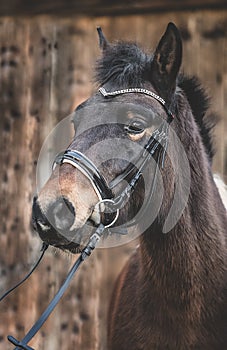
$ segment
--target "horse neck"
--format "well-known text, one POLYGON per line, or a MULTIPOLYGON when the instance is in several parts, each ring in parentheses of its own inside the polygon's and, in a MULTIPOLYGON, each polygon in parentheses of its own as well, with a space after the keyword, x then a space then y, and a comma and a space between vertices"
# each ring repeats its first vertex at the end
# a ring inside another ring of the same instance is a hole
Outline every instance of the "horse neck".
MULTIPOLYGON (((141 265, 146 275, 152 275, 162 284, 162 288, 166 290, 172 287, 173 281, 177 281, 177 287, 181 293, 184 287, 191 283, 194 279, 206 276, 208 285, 211 283, 215 273, 215 267, 224 262, 225 251, 224 246, 224 237, 227 225, 226 214, 224 207, 221 202, 218 192, 214 183, 208 159, 202 144, 196 145, 196 149, 187 150, 191 174, 191 181, 190 192, 187 204, 177 224, 172 228, 170 232, 163 234, 163 227, 165 218, 170 208, 166 207, 160 209, 160 213, 155 221, 151 226, 141 237, 140 251, 141 265)), ((169 198, 164 198, 168 195, 168 187, 164 194, 163 203, 170 203, 169 198)), ((216 272, 216 280, 222 277, 216 272)))

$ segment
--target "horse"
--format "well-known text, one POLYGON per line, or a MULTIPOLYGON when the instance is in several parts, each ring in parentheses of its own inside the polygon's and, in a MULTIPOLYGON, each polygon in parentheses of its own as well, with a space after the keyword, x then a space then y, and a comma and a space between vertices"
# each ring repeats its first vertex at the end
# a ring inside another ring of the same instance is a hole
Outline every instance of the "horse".
POLYGON ((212 161, 214 150, 212 139, 213 117, 208 115, 209 99, 197 78, 187 76, 180 71, 182 56, 182 42, 179 30, 173 23, 169 23, 153 54, 146 53, 135 43, 123 42, 109 43, 100 28, 98 29, 100 45, 103 53, 96 65, 96 79, 99 89, 94 95, 77 107, 73 117, 75 135, 67 150, 57 157, 52 174, 33 203, 33 224, 43 241, 61 249, 76 253, 80 250, 89 234, 87 228, 91 229, 103 222, 105 229, 105 241, 113 236, 124 237, 136 227, 139 238, 139 244, 117 279, 110 304, 108 316, 108 350, 162 350, 167 349, 176 350, 221 350, 227 347, 226 330, 226 235, 227 221, 226 210, 220 197, 212 175, 212 161))

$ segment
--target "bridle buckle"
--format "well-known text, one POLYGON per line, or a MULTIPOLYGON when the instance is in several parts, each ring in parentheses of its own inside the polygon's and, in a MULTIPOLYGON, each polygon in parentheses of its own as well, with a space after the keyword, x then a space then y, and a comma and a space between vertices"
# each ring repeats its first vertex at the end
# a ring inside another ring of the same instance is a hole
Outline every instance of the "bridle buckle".
POLYGON ((106 224, 104 222, 104 227, 107 228, 108 228, 112 227, 117 220, 119 216, 119 208, 115 209, 115 201, 112 199, 103 199, 97 203, 96 206, 97 207, 98 205, 98 209, 100 213, 104 213, 105 216, 109 214, 115 213, 115 217, 114 218, 111 222, 106 224), (103 207, 104 205, 104 209, 103 207))

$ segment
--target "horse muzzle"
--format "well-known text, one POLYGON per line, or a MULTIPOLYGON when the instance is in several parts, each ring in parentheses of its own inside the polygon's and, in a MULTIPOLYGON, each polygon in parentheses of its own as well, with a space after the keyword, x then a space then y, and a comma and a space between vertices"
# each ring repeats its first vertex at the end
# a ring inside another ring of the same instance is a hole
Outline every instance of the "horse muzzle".
POLYGON ((45 215, 38 201, 37 197, 34 197, 33 201, 32 212, 32 221, 33 227, 43 241, 48 244, 64 250, 68 250, 74 253, 79 251, 80 242, 80 238, 78 234, 74 230, 70 231, 70 227, 71 228, 75 220, 75 210, 73 206, 67 199, 63 198, 59 198, 53 203, 49 206, 45 215))

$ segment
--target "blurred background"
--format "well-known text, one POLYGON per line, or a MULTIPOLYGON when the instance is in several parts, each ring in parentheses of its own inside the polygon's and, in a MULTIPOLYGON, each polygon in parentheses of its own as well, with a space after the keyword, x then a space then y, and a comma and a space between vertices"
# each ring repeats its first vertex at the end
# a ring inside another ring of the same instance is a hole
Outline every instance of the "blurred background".
MULTIPOLYGON (((46 137, 58 122, 72 112, 74 108, 94 91, 93 70, 95 62, 100 55, 96 27, 100 25, 109 41, 122 40, 137 41, 148 51, 152 52, 170 20, 180 28, 183 40, 183 69, 185 73, 198 76, 212 98, 212 110, 219 115, 220 120, 215 130, 216 153, 213 170, 219 173, 227 182, 227 0, 179 0, 127 1, 87 0, 79 1, 54 0, 56 1, 1 0, 0 6, 0 184, 0 294, 24 276, 39 254, 41 243, 32 229, 30 223, 32 198, 36 190, 36 167, 40 149, 46 137)), ((83 266, 54 312, 38 334, 29 344, 37 350, 106 350, 106 316, 113 283, 128 256, 133 250, 137 242, 132 243, 119 248, 96 250, 93 255, 83 266)), ((59 288, 74 258, 62 253, 49 249, 41 265, 26 284, 17 290, 0 304, 0 350, 14 349, 6 340, 6 336, 10 334, 21 339, 40 315, 59 288)))

